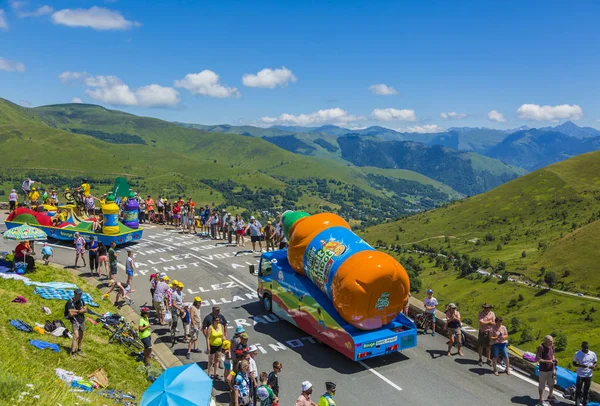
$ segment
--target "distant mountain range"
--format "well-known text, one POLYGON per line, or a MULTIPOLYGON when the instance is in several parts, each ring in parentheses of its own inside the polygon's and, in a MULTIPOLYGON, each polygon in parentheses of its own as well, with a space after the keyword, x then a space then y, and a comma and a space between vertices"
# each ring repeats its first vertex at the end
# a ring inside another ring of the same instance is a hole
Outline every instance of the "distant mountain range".
POLYGON ((525 126, 510 130, 501 130, 485 128, 454 127, 440 133, 408 133, 377 126, 356 130, 330 125, 318 127, 274 126, 267 128, 248 126, 231 126, 227 125, 211 126, 177 123, 183 126, 201 129, 210 132, 226 132, 262 138, 284 149, 299 154, 315 156, 325 156, 348 161, 361 166, 363 161, 379 167, 394 167, 407 169, 411 166, 395 159, 394 164, 390 163, 390 151, 396 151, 399 146, 398 142, 415 142, 420 144, 411 146, 411 151, 436 146, 440 146, 462 152, 471 152, 500 160, 509 165, 516 166, 529 171, 584 153, 600 149, 600 131, 590 127, 580 127, 572 122, 568 121, 554 127, 532 128, 525 126), (364 143, 367 139, 371 156, 358 156, 347 152, 350 144, 358 141, 357 136, 364 143), (346 153, 340 145, 346 146, 346 153))

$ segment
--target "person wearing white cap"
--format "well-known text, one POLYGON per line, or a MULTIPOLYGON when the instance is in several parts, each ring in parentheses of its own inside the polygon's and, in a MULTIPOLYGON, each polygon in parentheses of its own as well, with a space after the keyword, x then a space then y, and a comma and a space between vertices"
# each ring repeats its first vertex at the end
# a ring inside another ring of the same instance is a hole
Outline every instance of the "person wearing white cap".
POLYGON ((257 356, 258 352, 258 349, 256 345, 250 345, 248 348, 248 357, 247 359, 249 363, 250 367, 249 371, 251 376, 253 379, 257 387, 258 385, 258 378, 259 378, 257 366, 256 361, 253 359, 257 356))
POLYGON ((12 189, 10 194, 9 195, 9 203, 10 207, 9 208, 10 212, 14 211, 16 208, 18 200, 18 194, 17 194, 15 189, 12 189))
POLYGON ((311 395, 313 391, 313 387, 310 381, 304 381, 301 388, 302 392, 300 396, 297 399, 294 406, 319 406, 311 400, 311 395))
POLYGON ((256 241, 259 245, 260 251, 262 251, 261 234, 261 230, 262 226, 260 222, 256 220, 254 216, 250 216, 250 222, 247 227, 247 230, 249 230, 250 238, 251 238, 252 250, 256 252, 256 241))

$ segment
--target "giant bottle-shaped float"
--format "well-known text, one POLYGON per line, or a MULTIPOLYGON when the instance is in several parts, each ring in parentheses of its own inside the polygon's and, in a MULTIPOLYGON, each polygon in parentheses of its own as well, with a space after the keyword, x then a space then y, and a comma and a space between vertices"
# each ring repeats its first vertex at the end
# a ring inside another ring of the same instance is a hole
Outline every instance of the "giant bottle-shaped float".
POLYGON ((344 320, 358 329, 367 330, 377 329, 391 322, 402 310, 408 298, 410 283, 408 275, 400 263, 389 255, 374 249, 352 231, 347 222, 339 216, 331 213, 324 213, 313 215, 302 212, 287 211, 282 216, 283 231, 288 241, 288 261, 296 273, 306 276, 328 296, 337 311, 344 320))
POLYGON ((118 222, 119 208, 115 201, 115 197, 113 194, 109 194, 106 199, 106 203, 102 205, 101 209, 103 216, 103 224, 102 231, 104 234, 111 235, 118 234, 120 230, 118 222))
POLYGON ((128 227, 134 229, 139 229, 139 204, 135 197, 134 192, 130 191, 128 198, 123 211, 123 224, 128 227))

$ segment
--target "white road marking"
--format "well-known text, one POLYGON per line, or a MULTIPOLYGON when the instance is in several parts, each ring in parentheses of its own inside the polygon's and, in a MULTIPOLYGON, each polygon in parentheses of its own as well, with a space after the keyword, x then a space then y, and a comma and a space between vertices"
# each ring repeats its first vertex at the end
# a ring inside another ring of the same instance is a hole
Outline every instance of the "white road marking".
POLYGON ((143 225, 145 226, 141 227, 143 230, 148 229, 156 228, 158 226, 153 225, 147 226, 143 225))
POLYGON ((229 279, 230 278, 242 286, 243 286, 249 290, 250 292, 255 293, 256 293, 256 289, 253 289, 243 282, 238 279, 232 275, 228 275, 229 279))
MULTIPOLYGON (((194 254, 189 253, 189 255, 206 263, 214 268, 218 268, 218 266, 209 261, 194 254)), ((167 244, 156 241, 152 241, 153 243, 161 245, 168 247, 172 249, 176 249, 176 247, 171 246, 167 244)))
POLYGON ((399 391, 403 391, 401 390, 403 389, 377 371, 369 367, 368 365, 361 361, 357 362, 367 370, 375 375, 394 388, 399 391))

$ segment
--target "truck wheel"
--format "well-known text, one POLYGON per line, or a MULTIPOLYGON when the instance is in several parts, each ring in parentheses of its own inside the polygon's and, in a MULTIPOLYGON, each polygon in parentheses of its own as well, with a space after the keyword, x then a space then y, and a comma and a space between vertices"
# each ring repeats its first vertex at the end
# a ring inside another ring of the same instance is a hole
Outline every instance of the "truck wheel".
POLYGON ((269 294, 265 294, 263 297, 262 301, 263 307, 266 312, 271 313, 272 311, 272 300, 270 295, 269 294))

